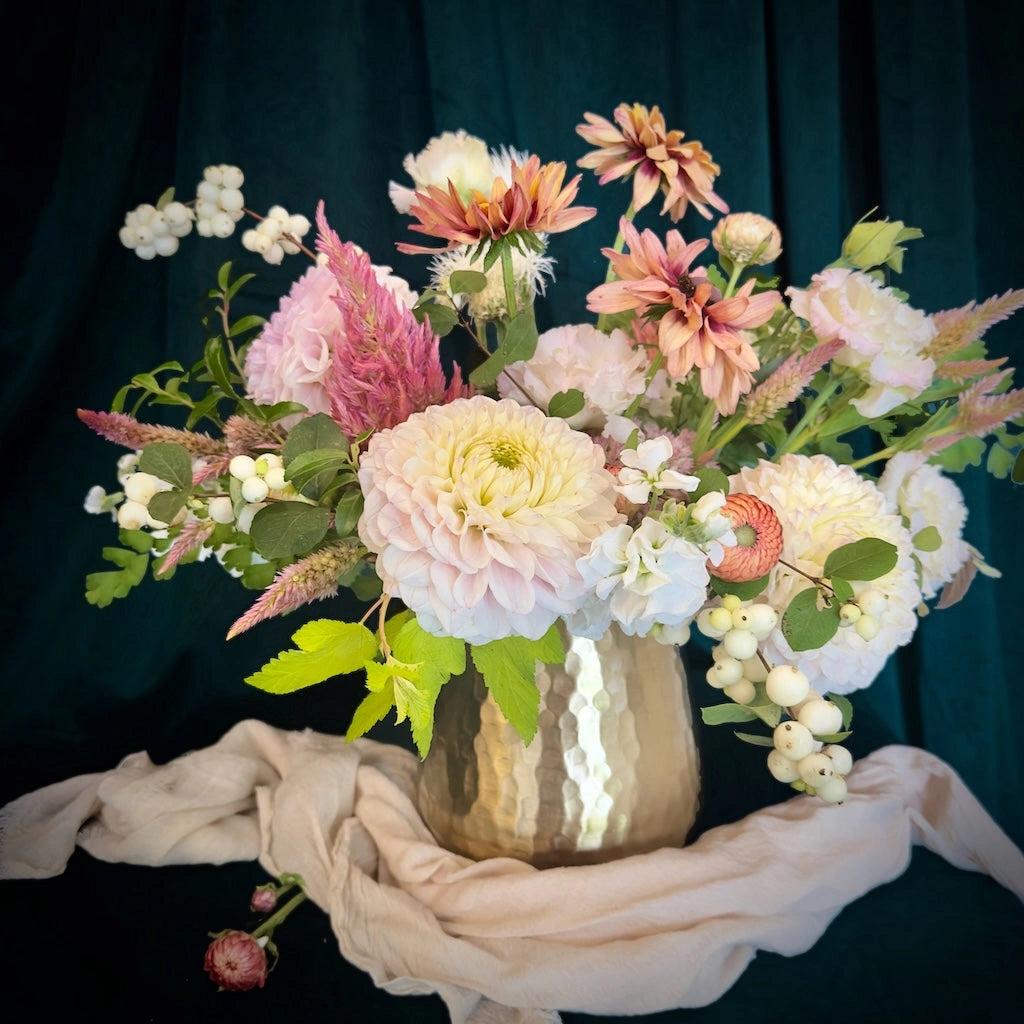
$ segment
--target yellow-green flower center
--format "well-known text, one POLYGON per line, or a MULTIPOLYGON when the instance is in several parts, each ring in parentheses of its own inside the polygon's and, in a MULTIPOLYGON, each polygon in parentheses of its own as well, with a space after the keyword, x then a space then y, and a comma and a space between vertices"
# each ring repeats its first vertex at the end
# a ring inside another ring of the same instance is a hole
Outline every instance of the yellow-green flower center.
POLYGON ((522 451, 509 440, 493 442, 490 449, 491 458, 494 462, 506 469, 518 469, 522 464, 522 451))

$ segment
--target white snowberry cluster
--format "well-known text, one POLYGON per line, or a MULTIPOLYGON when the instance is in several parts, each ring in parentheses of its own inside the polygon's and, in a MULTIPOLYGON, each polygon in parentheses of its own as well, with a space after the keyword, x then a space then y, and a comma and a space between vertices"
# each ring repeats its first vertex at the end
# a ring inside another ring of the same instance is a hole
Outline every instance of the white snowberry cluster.
MULTIPOLYGON (((751 705, 761 691, 769 702, 784 710, 789 717, 777 725, 773 734, 773 748, 766 759, 769 771, 776 779, 831 803, 842 802, 847 792, 845 777, 852 766, 852 757, 846 748, 817 738, 841 732, 844 716, 839 706, 810 687, 808 678, 796 665, 770 665, 758 651, 759 643, 768 638, 779 622, 779 613, 766 602, 745 602, 735 595, 725 595, 719 606, 703 609, 696 620, 700 633, 719 642, 712 648, 713 663, 705 675, 708 682, 738 704, 751 705)), ((865 617, 869 613, 852 604, 865 617)))
POLYGON ((236 512, 236 502, 233 496, 217 496, 210 499, 208 505, 210 517, 217 523, 234 523, 239 532, 248 533, 254 516, 271 499, 282 499, 313 502, 301 495, 291 483, 286 481, 283 460, 279 454, 267 453, 255 459, 246 455, 234 456, 229 465, 229 474, 238 485, 231 488, 246 503, 236 512))
POLYGON ((179 248, 178 239, 188 234, 194 225, 199 236, 226 238, 234 233, 236 224, 248 213, 259 222, 258 227, 243 232, 242 243, 247 250, 261 254, 267 263, 280 264, 286 254, 296 254, 301 251, 301 240, 311 229, 310 221, 301 214, 290 214, 282 206, 272 206, 265 219, 245 209, 241 188, 245 177, 238 167, 226 164, 207 166, 196 189, 196 199, 188 204, 172 200, 172 189, 154 205, 142 204, 127 214, 119 235, 121 242, 143 259, 173 255, 179 248))
POLYGON ((276 205, 271 207, 265 218, 261 220, 257 227, 244 232, 241 239, 243 247, 252 252, 260 254, 266 262, 276 265, 281 263, 285 254, 297 254, 300 250, 299 242, 310 229, 311 225, 308 219, 300 214, 289 214, 283 206, 276 205))
POLYGON ((137 471, 127 474, 122 481, 124 500, 117 508, 116 517, 119 526, 124 529, 135 530, 146 528, 159 530, 166 528, 168 524, 155 518, 150 514, 148 506, 150 501, 155 494, 172 489, 172 484, 146 472, 137 471))

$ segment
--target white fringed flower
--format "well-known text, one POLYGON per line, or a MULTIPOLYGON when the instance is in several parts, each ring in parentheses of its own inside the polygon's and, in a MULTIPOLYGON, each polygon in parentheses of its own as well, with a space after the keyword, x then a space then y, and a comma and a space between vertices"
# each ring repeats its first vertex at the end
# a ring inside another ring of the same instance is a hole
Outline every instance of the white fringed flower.
POLYGON ((925 463, 923 453, 900 453, 889 459, 877 485, 890 503, 890 508, 905 518, 912 538, 928 527, 936 528, 941 544, 936 550, 916 550, 922 572, 922 595, 926 600, 935 596, 943 585, 950 581, 970 556, 970 548, 961 535, 968 513, 960 488, 936 466, 925 463))
POLYGON ((592 593, 578 614, 567 619, 570 630, 578 635, 598 638, 614 619, 628 635, 647 635, 655 626, 670 630, 687 625, 705 603, 709 576, 706 566, 707 555, 697 544, 673 533, 657 520, 647 516, 635 531, 625 523, 610 529, 594 542, 589 553, 578 564, 592 593))
POLYGON ((585 396, 585 407, 567 421, 578 430, 602 429, 609 417, 622 413, 636 397, 645 391, 648 359, 643 351, 631 345, 627 335, 617 328, 607 335, 590 324, 558 326, 540 335, 535 353, 529 360, 512 364, 498 380, 500 395, 525 403, 524 389, 531 400, 544 409, 555 394, 572 389, 580 390, 585 396))
MULTIPOLYGON (((916 579, 911 536, 876 485, 847 465, 838 465, 826 455, 806 456, 788 453, 777 464, 762 460, 754 467, 744 468, 730 478, 730 492, 752 494, 769 503, 778 515, 784 537, 782 560, 813 576, 821 576, 826 557, 838 546, 868 537, 889 541, 897 548, 897 564, 890 572, 868 584, 851 580, 856 595, 869 588, 880 591, 888 598, 877 636, 866 642, 851 628, 841 628, 822 648, 794 653, 778 627, 763 644, 764 655, 773 663, 795 664, 809 677, 812 688, 844 694, 870 685, 894 650, 910 641, 917 624, 916 610, 921 598, 916 579)), ((764 596, 772 606, 783 610, 795 595, 812 583, 780 563, 773 571, 764 596)))
POLYGON ((359 526, 360 539, 377 556, 375 565, 387 594, 399 597, 417 616, 424 630, 482 644, 514 634, 537 640, 560 617, 573 611, 586 590, 576 560, 589 551, 593 540, 623 520, 616 510, 612 476, 605 470, 602 450, 587 436, 531 407, 479 396, 428 409, 372 437, 360 463, 359 480, 366 502, 359 526))
POLYGON ((932 319, 904 301, 890 288, 883 287, 868 273, 833 268, 813 276, 811 287, 805 290, 791 288, 787 290, 793 312, 809 323, 815 335, 824 343, 840 337, 846 344, 831 360, 837 365, 851 367, 868 385, 868 390, 850 403, 866 418, 882 416, 925 390, 932 382, 936 363, 923 354, 937 331, 932 319))

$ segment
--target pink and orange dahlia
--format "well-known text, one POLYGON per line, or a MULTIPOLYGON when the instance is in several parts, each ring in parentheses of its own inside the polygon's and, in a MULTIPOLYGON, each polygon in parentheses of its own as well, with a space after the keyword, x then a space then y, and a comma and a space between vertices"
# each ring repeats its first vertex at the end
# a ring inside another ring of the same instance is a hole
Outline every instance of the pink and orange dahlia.
POLYGON ((562 162, 541 164, 538 156, 532 155, 521 167, 514 159, 511 164, 511 185, 499 177, 494 180, 489 198, 474 189, 468 201, 464 200, 450 181, 447 189, 431 184, 414 195, 409 211, 419 222, 410 226, 411 230, 442 239, 447 243, 438 249, 398 242, 398 250, 412 254, 431 254, 520 232, 539 233, 555 233, 572 229, 597 214, 594 207, 570 207, 578 192, 579 174, 563 187, 566 165, 562 162))
POLYGON ((594 170, 602 185, 613 179, 633 177, 633 208, 638 210, 647 205, 660 188, 665 197, 662 214, 668 214, 674 223, 681 218, 690 203, 706 218, 711 219, 710 205, 724 214, 729 212, 729 207, 712 189, 720 169, 699 141, 683 142, 684 132, 667 131, 664 118, 656 105, 650 109, 640 104, 622 104, 618 105, 613 115, 615 124, 595 114, 585 113, 586 124, 577 125, 577 132, 584 140, 599 148, 578 159, 577 166, 594 170))
POLYGON ((773 508, 759 498, 745 493, 734 493, 727 496, 721 512, 732 522, 737 543, 723 548, 724 556, 717 565, 708 564, 709 571, 726 582, 745 582, 758 579, 770 571, 777 563, 782 551, 783 535, 781 524, 773 508))
POLYGON ((611 248, 602 249, 618 279, 600 286, 588 294, 588 309, 600 313, 616 313, 632 309, 658 318, 658 347, 664 356, 667 373, 674 378, 684 378, 695 366, 700 370, 701 389, 723 415, 734 413, 741 395, 750 391, 759 361, 743 331, 761 326, 769 320, 782 297, 776 290, 753 295, 754 281, 749 281, 726 300, 710 281, 704 267, 690 267, 694 259, 709 245, 705 238, 687 244, 677 230, 668 231, 665 246, 649 228, 641 233, 624 217, 619 226, 629 250, 621 253, 611 248))

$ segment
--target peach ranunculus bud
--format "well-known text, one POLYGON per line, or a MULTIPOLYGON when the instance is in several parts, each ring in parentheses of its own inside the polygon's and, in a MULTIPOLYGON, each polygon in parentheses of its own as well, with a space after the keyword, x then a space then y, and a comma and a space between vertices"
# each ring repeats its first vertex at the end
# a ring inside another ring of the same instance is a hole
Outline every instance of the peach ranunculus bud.
POLYGON ((759 214, 745 212, 730 214, 722 218, 713 230, 712 243, 716 250, 735 264, 750 265, 765 265, 774 261, 782 251, 781 233, 773 221, 759 214))
POLYGON ((737 543, 724 548, 724 557, 718 565, 708 565, 709 572, 726 582, 745 582, 759 579, 775 566, 782 551, 783 535, 781 524, 775 512, 767 503, 752 495, 737 493, 727 496, 722 512, 731 520, 737 543))

